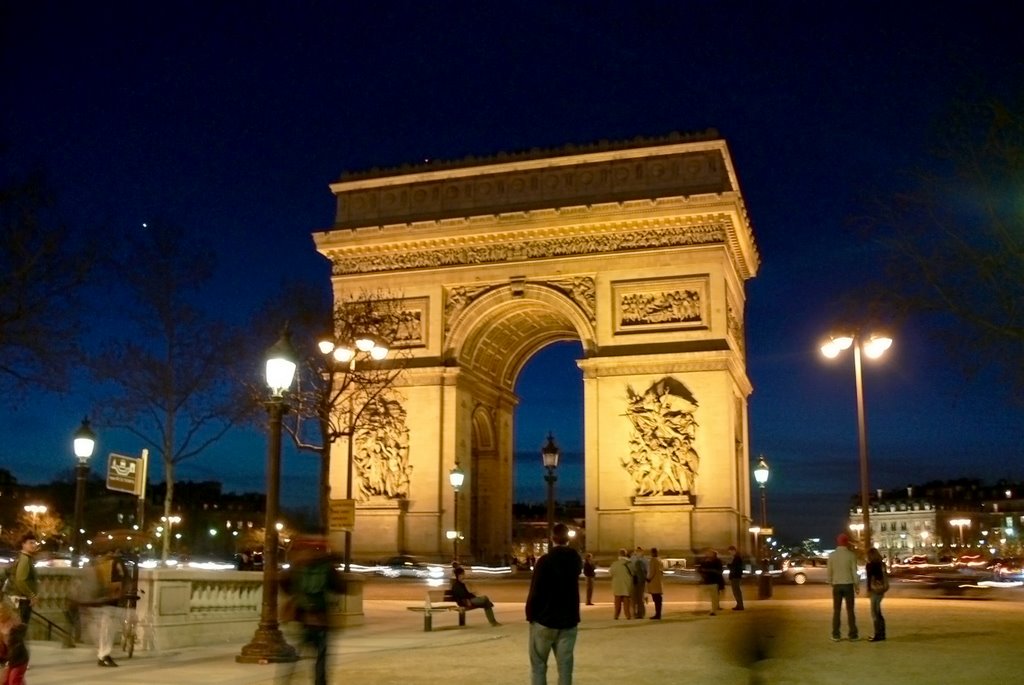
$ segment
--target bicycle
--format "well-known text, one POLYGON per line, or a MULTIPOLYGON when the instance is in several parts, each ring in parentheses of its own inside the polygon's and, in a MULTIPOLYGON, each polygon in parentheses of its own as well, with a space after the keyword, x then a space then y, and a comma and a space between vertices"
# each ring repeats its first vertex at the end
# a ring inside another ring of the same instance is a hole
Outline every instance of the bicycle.
POLYGON ((136 605, 140 595, 137 594, 125 595, 125 611, 122 623, 121 639, 120 640, 122 652, 125 652, 128 658, 132 658, 137 637, 137 623, 138 625, 136 605))
POLYGON ((139 569, 137 555, 125 559, 126 564, 130 564, 130 570, 126 575, 127 585, 126 592, 122 597, 124 605, 124 616, 122 620, 121 638, 120 642, 122 650, 128 658, 132 658, 137 638, 137 627, 138 623, 137 610, 137 605, 141 592, 138 587, 138 577, 139 569))

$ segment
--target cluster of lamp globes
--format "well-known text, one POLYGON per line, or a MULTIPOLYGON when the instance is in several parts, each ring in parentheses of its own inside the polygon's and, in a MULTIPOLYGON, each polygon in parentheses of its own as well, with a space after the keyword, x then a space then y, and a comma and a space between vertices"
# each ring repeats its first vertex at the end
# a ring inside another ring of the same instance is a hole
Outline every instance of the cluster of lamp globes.
MULTIPOLYGON (((866 340, 862 340, 860 347, 866 356, 873 359, 881 357, 891 346, 893 342, 893 338, 880 334, 870 334, 866 340)), ((847 350, 857 342, 859 336, 853 336, 845 334, 831 336, 820 348, 823 355, 828 358, 835 358, 843 351, 847 350)))
MULTIPOLYGON (((291 384, 297 367, 297 355, 291 343, 287 330, 278 341, 268 350, 266 362, 266 381, 274 397, 281 397, 291 384)), ((378 361, 384 359, 389 352, 389 347, 368 336, 357 336, 352 345, 340 345, 327 338, 321 339, 318 343, 318 347, 322 354, 332 356, 338 363, 354 363, 357 354, 361 352, 367 355, 373 360, 378 361)))

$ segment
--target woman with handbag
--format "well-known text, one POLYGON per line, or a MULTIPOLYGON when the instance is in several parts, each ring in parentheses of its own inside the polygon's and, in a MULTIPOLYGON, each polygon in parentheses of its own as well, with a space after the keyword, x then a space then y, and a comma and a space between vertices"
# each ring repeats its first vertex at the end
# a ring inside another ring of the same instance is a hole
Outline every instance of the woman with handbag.
POLYGON ((866 580, 870 603, 874 634, 869 638, 870 642, 884 641, 886 637, 885 622, 882 612, 881 605, 885 594, 889 588, 889 581, 884 562, 877 548, 872 547, 868 553, 868 559, 866 567, 866 580))

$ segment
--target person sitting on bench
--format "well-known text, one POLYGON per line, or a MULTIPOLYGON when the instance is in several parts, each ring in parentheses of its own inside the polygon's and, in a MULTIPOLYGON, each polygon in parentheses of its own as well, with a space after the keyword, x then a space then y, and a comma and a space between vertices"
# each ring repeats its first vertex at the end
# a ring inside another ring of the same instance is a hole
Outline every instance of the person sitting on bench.
POLYGON ((499 626, 493 612, 493 604, 487 596, 478 596, 469 591, 463 580, 465 570, 461 566, 454 569, 454 575, 449 592, 453 601, 468 610, 478 608, 483 608, 489 622, 493 626, 499 626))

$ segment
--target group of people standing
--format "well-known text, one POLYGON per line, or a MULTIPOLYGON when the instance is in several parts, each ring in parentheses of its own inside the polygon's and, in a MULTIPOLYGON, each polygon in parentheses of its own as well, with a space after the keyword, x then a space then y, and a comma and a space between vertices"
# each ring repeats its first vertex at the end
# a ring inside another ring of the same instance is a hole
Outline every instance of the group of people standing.
POLYGON ((664 567, 657 548, 651 548, 649 557, 644 555, 644 549, 638 545, 630 556, 624 548, 619 550, 618 557, 609 567, 614 605, 614 616, 616 620, 624 613, 627 620, 644 618, 646 613, 646 598, 649 593, 654 605, 654 612, 650 619, 659 621, 662 617, 663 587, 664 567))
MULTIPOLYGON (((829 557, 827 567, 828 581, 832 589, 833 609, 831 639, 835 642, 841 641, 841 619, 842 609, 845 604, 847 622, 848 638, 852 641, 859 640, 859 635, 854 604, 856 595, 860 594, 858 566, 856 553, 850 548, 848 535, 840 534, 837 538, 837 547, 829 557)), ((870 602, 873 631, 873 635, 867 639, 872 643, 886 640, 886 625, 881 606, 885 594, 889 588, 888 576, 883 559, 878 549, 873 547, 868 550, 865 572, 865 581, 870 602)))

